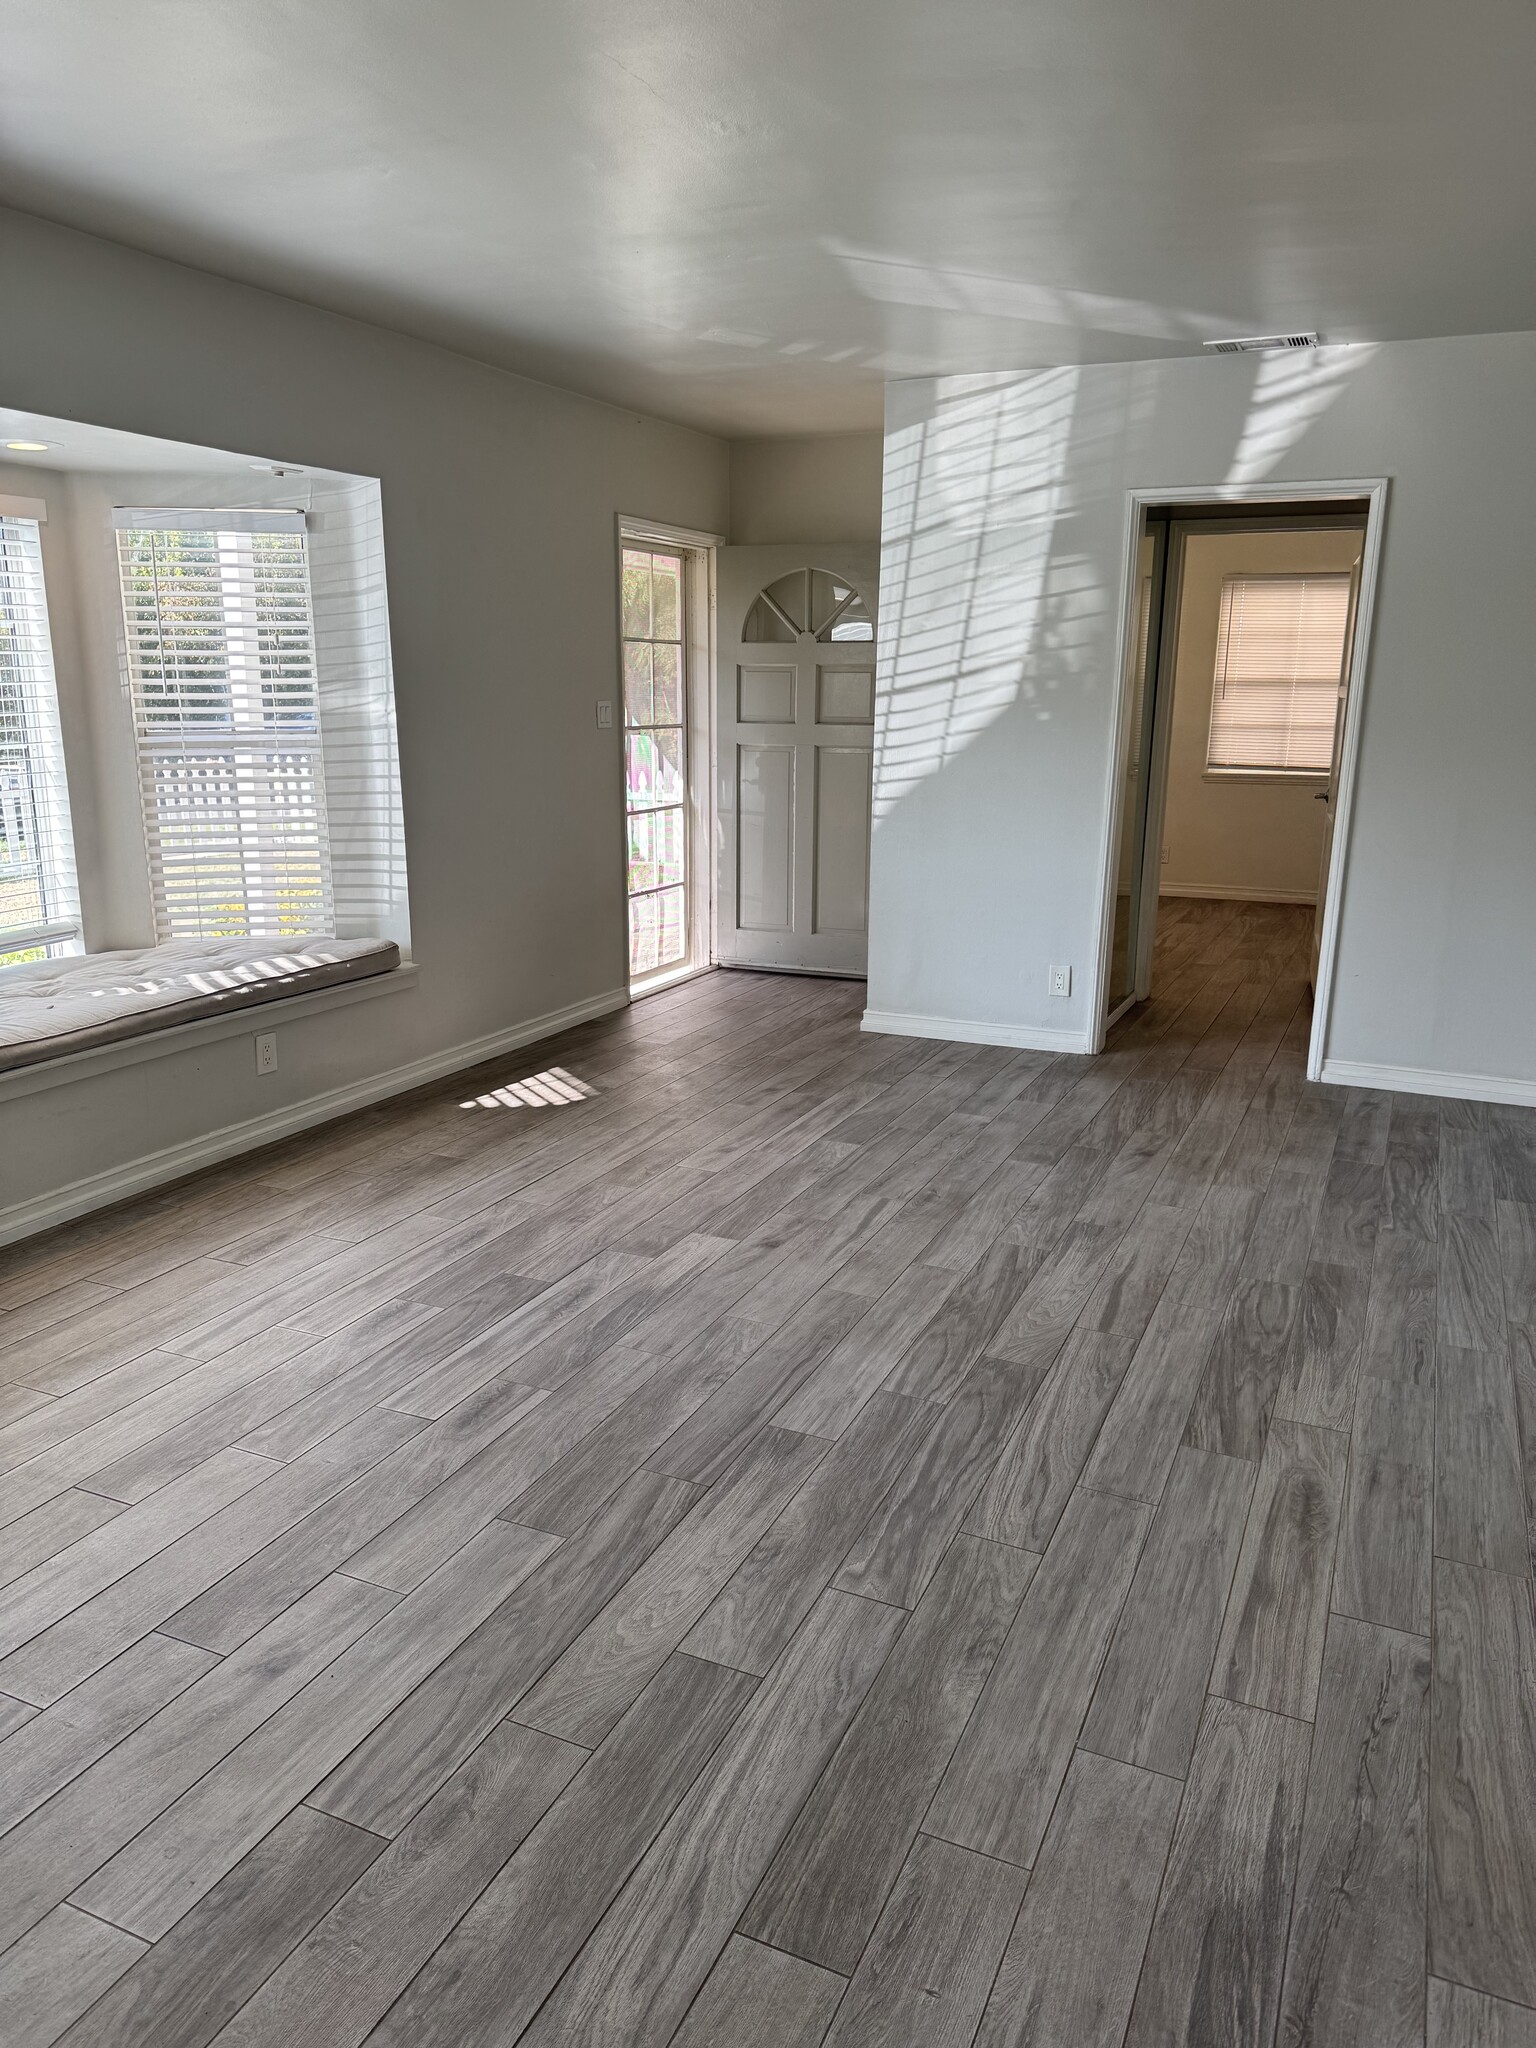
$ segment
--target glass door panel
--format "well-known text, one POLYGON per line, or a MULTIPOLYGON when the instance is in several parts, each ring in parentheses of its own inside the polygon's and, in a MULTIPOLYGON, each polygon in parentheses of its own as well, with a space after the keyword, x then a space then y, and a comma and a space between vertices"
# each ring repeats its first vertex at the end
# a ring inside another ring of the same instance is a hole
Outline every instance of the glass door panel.
POLYGON ((685 965, 689 955, 687 904, 687 761, 684 668, 685 605, 684 558, 679 552, 625 544, 622 557, 622 610, 630 980, 635 981, 685 965))

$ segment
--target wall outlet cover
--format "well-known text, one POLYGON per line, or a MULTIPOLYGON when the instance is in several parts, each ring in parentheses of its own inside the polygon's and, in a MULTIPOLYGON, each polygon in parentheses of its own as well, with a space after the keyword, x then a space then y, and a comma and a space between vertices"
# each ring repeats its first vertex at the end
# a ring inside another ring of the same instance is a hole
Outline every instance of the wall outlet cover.
POLYGON ((1071 993, 1071 965, 1054 965, 1048 969, 1048 988, 1050 996, 1054 998, 1062 998, 1069 997, 1071 993))
POLYGON ((255 1040, 256 1058, 256 1067, 258 1074, 268 1074, 276 1071, 278 1064, 277 1037, 275 1031, 257 1035, 255 1040))

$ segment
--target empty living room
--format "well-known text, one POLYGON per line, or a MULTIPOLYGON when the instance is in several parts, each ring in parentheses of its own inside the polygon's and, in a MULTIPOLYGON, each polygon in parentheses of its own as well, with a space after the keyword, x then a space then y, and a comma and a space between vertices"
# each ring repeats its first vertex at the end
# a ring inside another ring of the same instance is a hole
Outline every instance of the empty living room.
POLYGON ((1201 0, 954 0, 950 6, 503 0, 0 0, 0 2048, 1536 2048, 1536 13, 1486 0, 1237 10, 1201 0))

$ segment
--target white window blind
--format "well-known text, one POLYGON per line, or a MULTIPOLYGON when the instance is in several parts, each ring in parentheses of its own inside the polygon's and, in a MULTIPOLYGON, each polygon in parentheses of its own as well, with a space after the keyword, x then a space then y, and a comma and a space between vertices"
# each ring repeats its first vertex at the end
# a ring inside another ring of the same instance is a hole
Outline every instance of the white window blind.
POLYGON ((317 666, 303 513, 124 509, 116 512, 127 653, 149 868, 158 937, 286 938, 334 930, 317 666))
POLYGON ((1320 775, 1330 770, 1349 615, 1351 577, 1346 573, 1307 575, 1233 575, 1223 580, 1208 754, 1210 770, 1320 775))
POLYGON ((68 797, 37 519, 0 514, 0 964, 72 949, 80 931, 68 797))

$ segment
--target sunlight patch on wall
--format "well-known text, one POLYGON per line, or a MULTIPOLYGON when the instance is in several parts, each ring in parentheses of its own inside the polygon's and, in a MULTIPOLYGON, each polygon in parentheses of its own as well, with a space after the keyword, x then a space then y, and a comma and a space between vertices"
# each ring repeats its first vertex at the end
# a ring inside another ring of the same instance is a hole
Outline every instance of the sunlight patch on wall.
POLYGON ((877 824, 901 799, 965 748, 1017 699, 1045 635, 1058 627, 1074 636, 1078 615, 1098 605, 1083 564, 1053 556, 1079 384, 1079 370, 1072 366, 1036 373, 999 388, 996 379, 954 380, 930 417, 887 438, 873 812, 877 824))
POLYGON ((1225 484, 1244 485, 1264 479, 1339 395, 1346 380, 1375 354, 1374 345, 1360 345, 1278 352, 1259 356, 1247 415, 1225 484))

